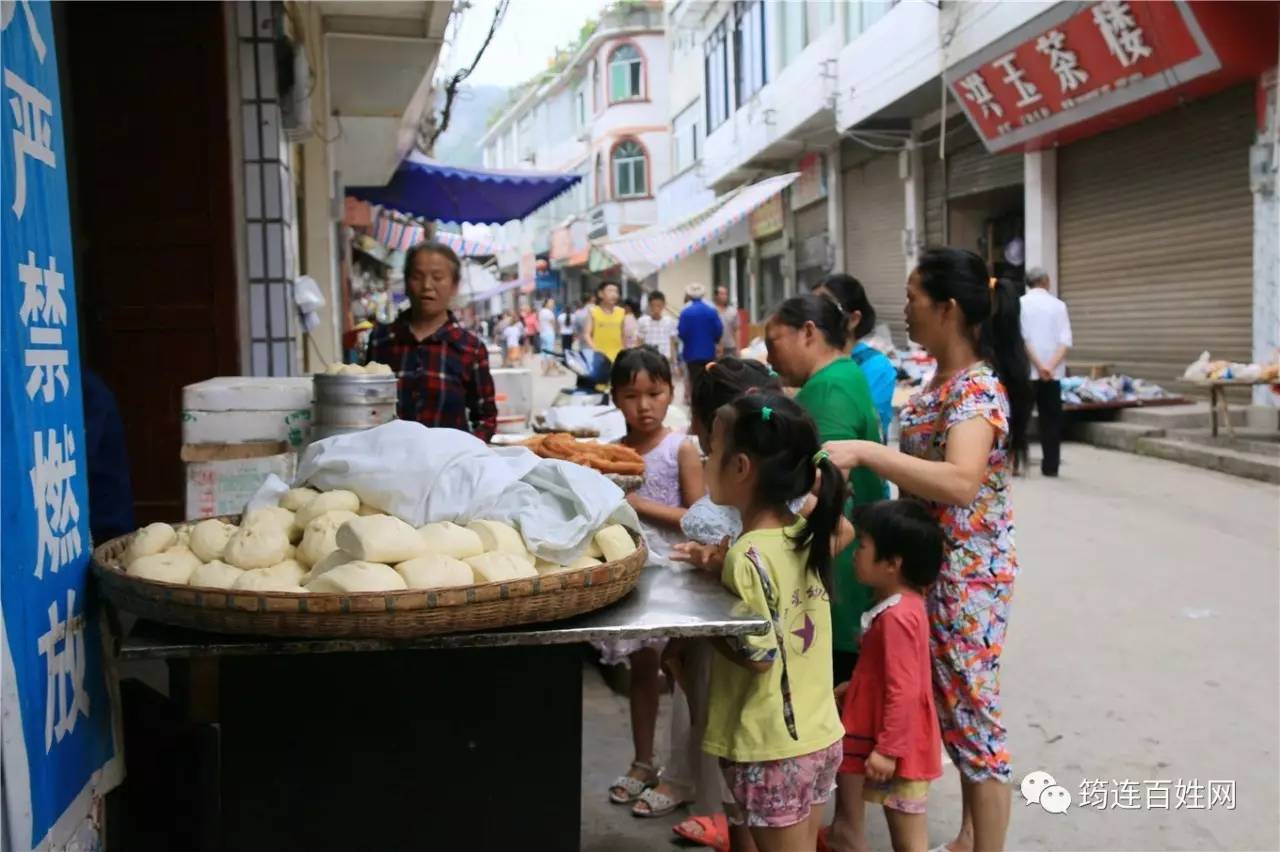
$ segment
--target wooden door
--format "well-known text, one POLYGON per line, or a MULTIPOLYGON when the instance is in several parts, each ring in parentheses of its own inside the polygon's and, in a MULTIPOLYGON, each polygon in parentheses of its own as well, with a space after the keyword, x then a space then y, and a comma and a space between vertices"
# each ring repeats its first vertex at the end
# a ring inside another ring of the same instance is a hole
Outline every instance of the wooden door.
POLYGON ((86 365, 100 374, 117 397, 127 437, 138 522, 183 518, 184 482, 180 459, 182 386, 218 375, 239 374, 232 184, 223 3, 92 3, 67 4, 66 15, 71 80, 69 157, 76 172, 72 199, 78 222, 78 287, 82 299, 86 365))

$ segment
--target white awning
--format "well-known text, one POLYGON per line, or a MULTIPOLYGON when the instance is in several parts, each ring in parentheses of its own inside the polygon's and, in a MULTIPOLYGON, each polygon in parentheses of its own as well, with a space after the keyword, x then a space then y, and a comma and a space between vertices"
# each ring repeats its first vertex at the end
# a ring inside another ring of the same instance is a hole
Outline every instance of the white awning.
POLYGON ((603 250, 617 259, 631 276, 640 279, 647 277, 660 269, 702 249, 796 180, 800 173, 794 172, 769 178, 760 182, 742 187, 719 198, 702 211, 674 226, 657 226, 596 244, 603 250))

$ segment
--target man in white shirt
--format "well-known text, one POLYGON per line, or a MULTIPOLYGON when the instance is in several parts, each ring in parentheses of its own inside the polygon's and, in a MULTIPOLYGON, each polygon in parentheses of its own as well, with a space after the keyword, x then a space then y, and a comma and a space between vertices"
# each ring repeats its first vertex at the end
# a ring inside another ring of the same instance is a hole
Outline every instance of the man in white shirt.
POLYGON ((673 367, 677 364, 675 348, 675 342, 677 335, 677 321, 666 312, 666 297, 661 291, 654 291, 648 294, 647 313, 638 320, 638 332, 642 343, 656 349, 672 363, 673 367))
POLYGON ((1039 414, 1039 433, 1043 451, 1042 472, 1045 476, 1056 477, 1059 469, 1062 428, 1062 409, 1060 380, 1066 376, 1066 355, 1072 345, 1072 333, 1066 304, 1049 292, 1050 278, 1043 269, 1033 268, 1027 271, 1027 292, 1020 300, 1021 328, 1031 365, 1031 378, 1039 414))

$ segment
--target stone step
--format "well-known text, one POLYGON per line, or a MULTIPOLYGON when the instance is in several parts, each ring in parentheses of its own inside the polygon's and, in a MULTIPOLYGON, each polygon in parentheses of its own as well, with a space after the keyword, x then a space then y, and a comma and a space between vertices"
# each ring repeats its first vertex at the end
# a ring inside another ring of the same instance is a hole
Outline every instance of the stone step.
POLYGON ((1194 430, 1170 430, 1163 436, 1171 439, 1185 441, 1215 448, 1224 448, 1259 455, 1280 457, 1280 434, 1269 430, 1235 428, 1233 437, 1222 431, 1216 439, 1208 431, 1194 430))
MULTIPOLYGON (((1120 423, 1139 424, 1165 430, 1178 429, 1207 429, 1211 426, 1210 408, 1207 402, 1198 402, 1185 405, 1165 406, 1121 410, 1117 418, 1120 423)), ((1232 425, 1244 425, 1247 417, 1246 406, 1231 406, 1230 411, 1232 425)))
POLYGON ((1138 440, 1147 437, 1163 437, 1164 430, 1145 425, 1113 421, 1084 421, 1069 424, 1066 429, 1066 438, 1091 444, 1101 447, 1136 453, 1138 440))
POLYGON ((1280 457, 1271 454, 1253 453, 1220 446, 1208 446, 1198 442, 1165 437, 1146 436, 1137 438, 1135 451, 1139 454, 1182 463, 1274 484, 1280 484, 1280 457))

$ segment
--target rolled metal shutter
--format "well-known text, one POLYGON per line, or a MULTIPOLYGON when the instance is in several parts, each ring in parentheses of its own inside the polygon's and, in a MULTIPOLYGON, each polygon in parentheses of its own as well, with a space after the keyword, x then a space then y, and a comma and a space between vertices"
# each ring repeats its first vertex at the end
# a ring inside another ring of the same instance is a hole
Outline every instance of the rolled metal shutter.
POLYGON ((897 155, 887 155, 873 158, 843 172, 843 186, 845 213, 845 271, 861 281, 880 322, 888 323, 895 345, 906 346, 904 314, 906 276, 902 234, 905 223, 905 200, 903 183, 899 176, 897 155))
MULTIPOLYGON (((927 246, 949 245, 950 237, 943 229, 943 197, 951 199, 1021 184, 1025 178, 1022 153, 990 154, 966 119, 962 116, 948 122, 945 162, 939 159, 939 147, 937 142, 924 146, 925 214, 925 237, 927 246)), ((940 132, 936 127, 933 134, 940 132)))
POLYGON ((1075 343, 1068 360, 1078 363, 1109 363, 1118 372, 1154 381, 1182 393, 1193 389, 1172 380, 1206 348, 1217 358, 1250 361, 1252 337, 1253 223, 1248 154, 1255 135, 1253 88, 1245 84, 1134 124, 1063 147, 1058 158, 1060 293, 1070 311, 1075 343))

